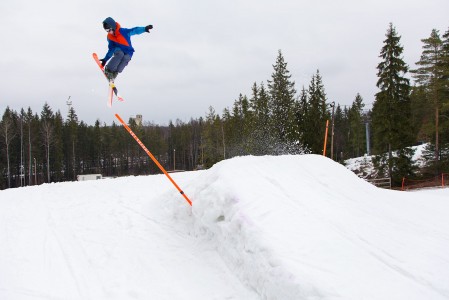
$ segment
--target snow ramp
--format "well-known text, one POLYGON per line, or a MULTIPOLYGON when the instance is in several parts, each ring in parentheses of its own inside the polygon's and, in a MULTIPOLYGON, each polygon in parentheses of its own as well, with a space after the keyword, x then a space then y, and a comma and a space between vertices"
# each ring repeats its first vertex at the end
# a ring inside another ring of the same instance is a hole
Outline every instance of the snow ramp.
POLYGON ((449 207, 447 198, 436 195, 430 198, 422 198, 420 194, 379 189, 359 178, 344 167, 324 157, 316 155, 260 157, 240 157, 224 161, 205 171, 185 188, 193 202, 192 210, 179 204, 181 200, 175 197, 171 200, 174 216, 190 234, 214 245, 226 264, 244 284, 257 292, 261 299, 295 300, 302 299, 449 299, 449 228, 447 219, 449 207))
POLYGON ((398 192, 381 190, 363 181, 342 166, 321 155, 240 157, 224 161, 205 171, 177 173, 171 174, 193 202, 193 206, 188 205, 164 175, 143 176, 41 185, 0 191, 0 299, 16 300, 58 299, 71 300, 120 300, 124 299, 187 300, 221 300, 382 299, 449 299, 449 189, 418 192, 398 192))

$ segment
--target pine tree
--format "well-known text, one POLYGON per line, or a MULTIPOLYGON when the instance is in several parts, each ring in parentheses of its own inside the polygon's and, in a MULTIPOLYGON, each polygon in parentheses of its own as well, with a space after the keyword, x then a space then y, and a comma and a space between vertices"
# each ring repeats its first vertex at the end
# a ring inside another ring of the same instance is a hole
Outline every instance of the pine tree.
POLYGON ((54 143, 54 114, 49 105, 45 103, 42 110, 41 115, 41 131, 45 153, 45 163, 47 174, 47 183, 51 182, 50 166, 51 164, 50 160, 51 148, 54 143))
POLYGON ((64 157, 63 149, 64 145, 63 134, 63 125, 64 121, 60 111, 58 110, 54 116, 53 123, 54 129, 53 146, 51 158, 51 161, 53 177, 52 181, 57 182, 63 181, 64 171, 63 163, 64 157))
POLYGON ((416 82, 419 85, 425 88, 429 100, 433 106, 435 122, 434 133, 435 131, 435 150, 434 154, 435 162, 438 168, 440 149, 439 133, 440 129, 440 111, 443 104, 444 73, 443 48, 443 43, 439 35, 438 30, 433 29, 429 38, 420 40, 423 42, 423 51, 420 60, 416 63, 420 68, 411 71, 416 82))
MULTIPOLYGON (((441 141, 445 146, 445 152, 449 152, 449 29, 442 35, 442 48, 441 71, 442 75, 441 80, 441 98, 442 106, 440 115, 443 117, 441 129, 441 141)), ((449 161, 446 162, 449 164, 449 161)))
POLYGON ((78 143, 78 118, 74 108, 70 107, 66 122, 64 127, 65 135, 65 147, 64 151, 65 155, 66 177, 68 179, 76 180, 77 171, 76 154, 77 154, 76 147, 78 143))
POLYGON ((305 146, 313 153, 321 154, 323 149, 323 144, 326 126, 326 121, 330 119, 329 111, 327 111, 326 96, 321 76, 318 69, 316 74, 312 76, 308 91, 308 98, 307 111, 305 116, 304 139, 305 146))
POLYGON ((250 120, 251 120, 249 125, 250 131, 251 154, 256 155, 263 155, 272 154, 270 149, 273 144, 271 138, 270 123, 269 97, 262 81, 259 87, 256 83, 253 84, 252 91, 252 95, 249 101, 250 111, 251 109, 250 120))
POLYGON ((259 89, 256 82, 254 82, 251 88, 251 96, 248 101, 248 108, 250 112, 248 121, 246 120, 247 125, 247 129, 249 133, 248 142, 249 150, 251 154, 257 155, 258 149, 257 145, 257 141, 255 138, 255 133, 257 129, 258 122, 259 108, 259 89))
POLYGON ((101 132, 100 121, 97 119, 95 122, 94 127, 92 133, 93 151, 93 155, 91 158, 95 167, 95 173, 103 173, 102 162, 102 154, 104 147, 104 140, 101 132))
POLYGON ((209 111, 206 118, 202 135, 202 142, 204 149, 204 156, 203 163, 206 168, 209 168, 217 162, 224 158, 225 154, 223 144, 223 134, 222 121, 219 115, 215 113, 214 107, 209 107, 209 111))
POLYGON ((443 87, 444 99, 449 99, 449 29, 443 34, 442 47, 442 66, 443 72, 442 70, 443 79, 442 77, 443 83, 443 87))
POLYGON ((365 132, 363 122, 363 107, 364 109, 363 99, 360 94, 357 94, 355 99, 353 102, 351 107, 349 111, 349 116, 350 132, 349 137, 351 145, 352 150, 352 154, 354 157, 358 157, 362 155, 362 151, 364 143, 366 139, 364 134, 365 132))
POLYGON ((229 158, 230 157, 229 148, 233 146, 232 145, 234 140, 234 135, 238 133, 239 129, 233 127, 233 118, 229 109, 226 107, 223 111, 222 118, 221 117, 222 125, 222 139, 223 155, 223 159, 229 158))
MULTIPOLYGON (((433 105, 429 105, 430 102, 425 88, 421 86, 412 86, 410 97, 411 101, 412 121, 410 122, 414 125, 412 127, 414 136, 416 136, 416 140, 422 142, 426 142, 433 141, 434 131, 434 110, 433 105)), ((433 151, 432 160, 436 157, 433 151)))
POLYGON ((260 106, 259 95, 259 89, 255 81, 251 89, 252 94, 248 101, 250 114, 249 115, 249 119, 246 121, 248 133, 247 143, 248 145, 249 153, 255 155, 259 155, 260 149, 257 138, 256 133, 258 129, 260 109, 259 104, 260 106))
POLYGON ((32 158, 33 158, 32 152, 33 148, 33 142, 32 144, 33 137, 31 128, 33 127, 33 115, 32 111, 30 107, 28 107, 28 109, 24 116, 25 128, 25 159, 28 163, 27 162, 28 169, 27 167, 28 177, 28 185, 32 185, 32 174, 33 162, 32 158))
POLYGON ((295 103, 295 119, 297 126, 296 139, 298 139, 303 148, 304 152, 308 152, 308 149, 306 147, 306 143, 304 135, 304 133, 307 129, 306 122, 308 121, 306 120, 308 109, 307 111, 308 101, 308 97, 307 92, 304 86, 303 86, 298 99, 295 103))
POLYGON ((348 116, 349 112, 347 108, 343 110, 340 105, 337 105, 335 112, 334 121, 334 149, 336 162, 337 161, 341 162, 350 157, 346 155, 349 142, 348 137, 350 131, 349 126, 348 116))
POLYGON ((101 159, 103 167, 103 174, 107 176, 111 176, 115 175, 114 172, 114 162, 112 145, 112 141, 113 139, 111 134, 112 128, 112 126, 107 126, 105 122, 100 130, 101 132, 102 144, 104 145, 102 150, 101 159))
POLYGON ((240 94, 238 99, 234 101, 233 109, 232 110, 231 123, 233 133, 230 138, 230 143, 228 146, 228 156, 232 157, 236 156, 245 155, 244 143, 247 137, 245 127, 245 112, 247 115, 247 106, 248 102, 245 95, 240 94))
POLYGON ((279 50, 275 65, 273 65, 274 71, 272 74, 272 79, 268 81, 268 89, 270 97, 270 101, 269 108, 270 106, 271 129, 274 135, 283 145, 279 145, 281 149, 284 147, 291 148, 291 145, 295 143, 293 139, 295 128, 295 122, 294 107, 296 90, 295 89, 295 82, 291 80, 291 75, 287 68, 287 64, 284 60, 284 58, 280 50, 279 50))
POLYGON ((388 153, 388 158, 383 161, 388 165, 389 174, 394 180, 398 181, 404 176, 408 175, 409 169, 404 167, 399 170, 394 164, 403 166, 408 165, 393 159, 393 151, 396 150, 402 151, 405 147, 412 145, 413 139, 410 121, 411 117, 410 102, 410 88, 409 79, 404 76, 408 72, 408 68, 401 56, 404 48, 400 45, 400 37, 391 23, 390 23, 379 58, 383 60, 377 65, 378 75, 377 87, 381 90, 375 96, 375 101, 373 107, 372 116, 374 148, 378 154, 388 153))

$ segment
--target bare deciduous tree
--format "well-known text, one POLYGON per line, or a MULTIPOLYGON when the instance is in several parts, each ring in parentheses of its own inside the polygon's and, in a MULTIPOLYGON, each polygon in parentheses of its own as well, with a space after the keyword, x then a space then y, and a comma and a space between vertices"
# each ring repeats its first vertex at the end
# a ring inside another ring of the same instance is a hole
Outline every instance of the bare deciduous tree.
POLYGON ((10 159, 9 150, 10 144, 13 139, 16 135, 15 131, 14 133, 13 120, 8 107, 0 124, 0 135, 3 137, 6 148, 7 166, 8 187, 10 188, 11 186, 10 159))

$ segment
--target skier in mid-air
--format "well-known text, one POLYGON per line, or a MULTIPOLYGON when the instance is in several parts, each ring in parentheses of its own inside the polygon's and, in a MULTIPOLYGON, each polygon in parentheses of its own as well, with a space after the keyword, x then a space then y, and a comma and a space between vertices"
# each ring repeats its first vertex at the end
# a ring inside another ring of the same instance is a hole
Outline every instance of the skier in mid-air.
POLYGON ((108 51, 103 59, 100 59, 101 64, 104 68, 105 74, 109 81, 113 82, 119 73, 121 73, 128 64, 131 59, 134 52, 135 51, 131 43, 131 36, 141 34, 145 32, 149 32, 153 27, 151 24, 144 27, 122 28, 113 18, 109 17, 103 21, 103 28, 107 31, 108 51))

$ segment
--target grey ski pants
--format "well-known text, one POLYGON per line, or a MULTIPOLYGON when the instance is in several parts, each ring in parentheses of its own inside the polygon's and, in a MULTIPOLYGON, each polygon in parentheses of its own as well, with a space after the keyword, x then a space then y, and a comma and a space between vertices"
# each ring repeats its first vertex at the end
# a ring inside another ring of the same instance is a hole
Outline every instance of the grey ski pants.
POLYGON ((131 59, 131 58, 128 54, 124 54, 124 52, 120 50, 116 50, 113 56, 105 67, 111 72, 116 72, 121 73, 123 70, 128 64, 131 59))

